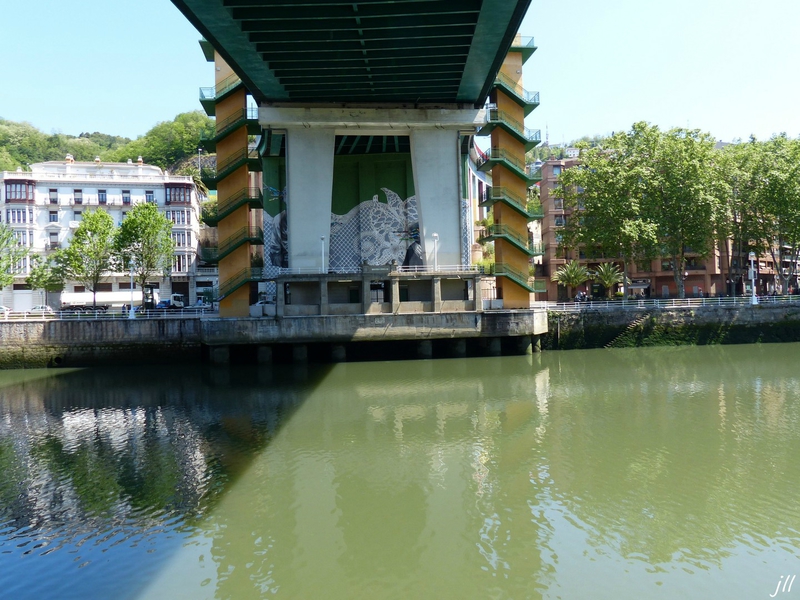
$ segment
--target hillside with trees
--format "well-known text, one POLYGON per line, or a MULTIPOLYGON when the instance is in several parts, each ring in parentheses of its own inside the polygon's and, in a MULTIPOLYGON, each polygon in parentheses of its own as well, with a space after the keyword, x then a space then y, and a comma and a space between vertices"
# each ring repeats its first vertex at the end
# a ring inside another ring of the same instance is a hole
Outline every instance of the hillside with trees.
POLYGON ((46 134, 30 124, 0 119, 0 171, 12 171, 20 167, 26 169, 29 164, 48 161, 61 161, 69 153, 78 161, 92 161, 98 155, 102 161, 122 162, 142 156, 145 162, 172 171, 179 163, 196 154, 201 134, 213 134, 215 122, 200 111, 178 114, 173 120, 158 123, 144 135, 135 140, 98 132, 89 133, 85 132, 75 136, 59 133, 46 134))

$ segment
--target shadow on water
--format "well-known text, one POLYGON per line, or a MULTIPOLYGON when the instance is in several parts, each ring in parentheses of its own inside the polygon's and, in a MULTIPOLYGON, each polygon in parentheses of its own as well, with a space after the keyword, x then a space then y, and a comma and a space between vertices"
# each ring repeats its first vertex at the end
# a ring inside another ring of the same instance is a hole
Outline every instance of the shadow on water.
POLYGON ((328 366, 241 367, 133 367, 127 369, 45 370, 7 371, 0 373, 0 556, 5 567, 0 571, 0 588, 14 597, 94 597, 135 596, 136 591, 203 518, 208 514, 328 373, 328 366), (130 568, 117 569, 111 578, 102 565, 113 557, 116 564, 130 562, 130 568))

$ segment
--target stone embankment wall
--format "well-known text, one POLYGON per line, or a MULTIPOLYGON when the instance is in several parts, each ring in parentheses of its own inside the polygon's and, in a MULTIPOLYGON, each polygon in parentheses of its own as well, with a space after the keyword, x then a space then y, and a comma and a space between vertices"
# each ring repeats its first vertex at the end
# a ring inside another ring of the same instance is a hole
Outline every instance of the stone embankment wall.
POLYGON ((326 316, 281 318, 209 319, 144 319, 0 321, 0 368, 100 365, 104 364, 200 362, 204 347, 286 344, 415 341, 524 337, 538 336, 546 332, 547 321, 545 311, 534 311, 509 311, 486 313, 445 313, 435 314, 326 316))
POLYGON ((800 341, 800 305, 744 305, 662 309, 658 308, 585 310, 572 313, 548 312, 548 332, 542 339, 542 349, 565 349, 678 345, 694 345, 800 341))

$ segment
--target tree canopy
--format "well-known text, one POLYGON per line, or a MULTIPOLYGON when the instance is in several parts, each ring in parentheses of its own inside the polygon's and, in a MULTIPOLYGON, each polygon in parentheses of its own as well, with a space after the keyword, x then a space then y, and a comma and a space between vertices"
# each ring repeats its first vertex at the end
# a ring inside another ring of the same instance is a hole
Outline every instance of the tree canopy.
POLYGON ((149 278, 171 270, 175 246, 171 235, 172 223, 161 214, 155 204, 143 203, 134 206, 120 226, 116 242, 116 251, 122 262, 123 269, 133 269, 134 279, 142 289, 149 278))

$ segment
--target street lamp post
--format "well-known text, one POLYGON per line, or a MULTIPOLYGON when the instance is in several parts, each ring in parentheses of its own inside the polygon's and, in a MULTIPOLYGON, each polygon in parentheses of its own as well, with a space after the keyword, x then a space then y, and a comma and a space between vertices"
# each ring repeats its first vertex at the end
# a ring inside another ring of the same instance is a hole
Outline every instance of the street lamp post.
POLYGON ((130 266, 130 279, 131 299, 129 313, 128 319, 135 319, 134 304, 134 263, 131 259, 130 266))
POLYGON ((755 252, 749 252, 750 268, 751 290, 751 305, 754 305, 758 304, 758 299, 756 295, 756 291, 755 287, 756 283, 756 272, 754 263, 756 256, 755 252))
POLYGON ((198 148, 198 173, 202 172, 201 171, 201 156, 202 148, 198 148))
POLYGON ((320 236, 321 244, 321 258, 322 260, 320 269, 320 273, 325 273, 325 236, 323 235, 324 236, 320 236))
POLYGON ((439 237, 438 233, 434 232, 432 236, 434 244, 434 271, 438 271, 438 243, 439 237))

